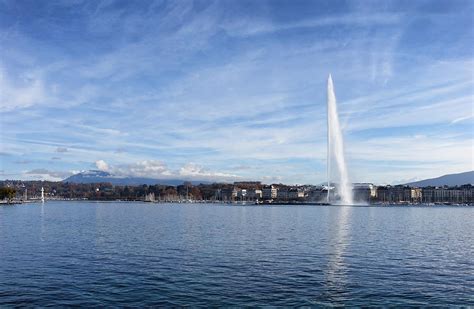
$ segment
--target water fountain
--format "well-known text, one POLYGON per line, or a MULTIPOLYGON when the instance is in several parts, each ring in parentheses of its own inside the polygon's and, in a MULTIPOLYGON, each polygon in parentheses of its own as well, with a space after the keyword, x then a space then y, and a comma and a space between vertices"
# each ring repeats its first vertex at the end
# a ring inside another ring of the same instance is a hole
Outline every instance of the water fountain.
POLYGON ((340 204, 349 205, 353 204, 352 186, 349 180, 347 168, 344 153, 343 138, 340 126, 337 109, 336 100, 333 83, 331 75, 329 75, 327 89, 327 122, 328 126, 327 155, 327 167, 328 189, 327 201, 330 203, 330 188, 333 175, 333 166, 332 161, 335 160, 335 170, 336 174, 334 180, 336 184, 338 194, 340 198, 340 204))

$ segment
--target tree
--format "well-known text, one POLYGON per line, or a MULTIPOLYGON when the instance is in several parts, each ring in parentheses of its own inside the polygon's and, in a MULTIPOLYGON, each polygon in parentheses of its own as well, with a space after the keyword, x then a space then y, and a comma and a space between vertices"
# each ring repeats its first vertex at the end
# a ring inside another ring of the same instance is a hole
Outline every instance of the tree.
POLYGON ((0 199, 2 200, 7 199, 8 201, 9 204, 14 197, 15 197, 16 191, 15 189, 8 187, 3 187, 1 188, 0 189, 0 199))

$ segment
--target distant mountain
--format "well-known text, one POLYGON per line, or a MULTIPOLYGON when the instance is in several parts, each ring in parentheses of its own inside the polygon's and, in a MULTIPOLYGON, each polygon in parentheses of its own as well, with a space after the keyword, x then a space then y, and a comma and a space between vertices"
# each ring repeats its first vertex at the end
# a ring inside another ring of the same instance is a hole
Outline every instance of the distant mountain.
MULTIPOLYGON (((183 184, 187 180, 179 179, 158 179, 139 177, 129 177, 115 176, 107 172, 96 170, 92 170, 88 171, 85 171, 71 176, 63 180, 63 182, 76 183, 95 183, 106 182, 111 183, 115 185, 153 185, 157 184, 175 186, 183 184)), ((208 181, 191 181, 192 184, 209 183, 208 181)))
POLYGON ((419 187, 432 186, 445 186, 443 185, 452 186, 457 186, 467 184, 474 184, 474 171, 465 172, 456 174, 450 174, 442 176, 435 178, 429 179, 408 183, 407 185, 419 187))

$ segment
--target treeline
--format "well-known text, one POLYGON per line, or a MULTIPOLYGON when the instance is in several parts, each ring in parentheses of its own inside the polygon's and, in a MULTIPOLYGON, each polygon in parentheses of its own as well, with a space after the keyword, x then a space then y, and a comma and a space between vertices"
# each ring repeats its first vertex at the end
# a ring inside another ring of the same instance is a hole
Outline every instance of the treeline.
POLYGON ((7 188, 14 190, 13 196, 18 199, 30 198, 39 198, 41 195, 41 189, 43 186, 45 197, 50 198, 83 199, 96 200, 143 200, 146 195, 153 194, 157 200, 169 200, 171 201, 181 199, 206 200, 214 200, 217 189, 229 189, 234 186, 231 184, 207 184, 193 185, 189 181, 177 186, 157 185, 149 185, 129 186, 113 185, 109 183, 99 183, 87 184, 60 182, 39 181, 0 181, 0 187, 7 188))
POLYGON ((15 198, 16 194, 16 189, 15 189, 11 187, 2 186, 1 188, 0 186, 0 200, 6 200, 10 201, 15 198))

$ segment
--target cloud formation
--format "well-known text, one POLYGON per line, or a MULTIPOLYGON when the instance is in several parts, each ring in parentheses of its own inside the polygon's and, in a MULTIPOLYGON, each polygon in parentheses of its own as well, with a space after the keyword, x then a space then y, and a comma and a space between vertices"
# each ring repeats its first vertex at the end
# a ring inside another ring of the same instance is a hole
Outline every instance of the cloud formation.
POLYGON ((24 172, 24 176, 25 175, 27 180, 34 180, 36 179, 41 180, 45 180, 60 181, 72 175, 74 173, 70 172, 54 171, 45 169, 43 168, 37 168, 39 169, 35 169, 24 172))
POLYGON ((33 75, 27 73, 20 77, 18 81, 14 82, 9 78, 4 70, 0 66, 0 108, 4 111, 14 110, 20 108, 26 108, 45 100, 46 96, 43 81, 39 78, 33 75))
POLYGON ((109 169, 109 167, 107 163, 103 160, 99 160, 95 162, 96 168, 101 171, 108 171, 109 169))
POLYGON ((115 165, 110 165, 103 160, 98 160, 95 163, 97 169, 101 171, 108 172, 114 176, 127 177, 138 177, 162 179, 174 179, 195 180, 218 181, 233 181, 239 178, 237 175, 211 171, 195 163, 190 163, 186 164, 177 170, 170 169, 164 162, 156 160, 145 160, 127 164, 115 165))
POLYGON ((324 7, 318 2, 302 2, 298 7, 289 2, 207 2, 177 1, 158 3, 113 2, 29 3, 4 1, 0 3, 0 45, 9 47, 1 50, 0 79, 0 137, 1 169, 11 177, 23 178, 35 176, 24 172, 42 168, 53 173, 35 174, 39 177, 49 177, 55 173, 88 169, 94 161, 96 168, 119 174, 146 177, 203 177, 207 179, 249 179, 295 183, 322 183, 325 177, 326 137, 326 79, 329 72, 333 75, 352 176, 355 181, 391 182, 401 179, 430 177, 472 169, 474 77, 472 1, 398 3, 337 2, 324 7), (34 158, 31 163, 18 165, 26 156, 34 158), (61 152, 61 160, 50 160, 61 152))

